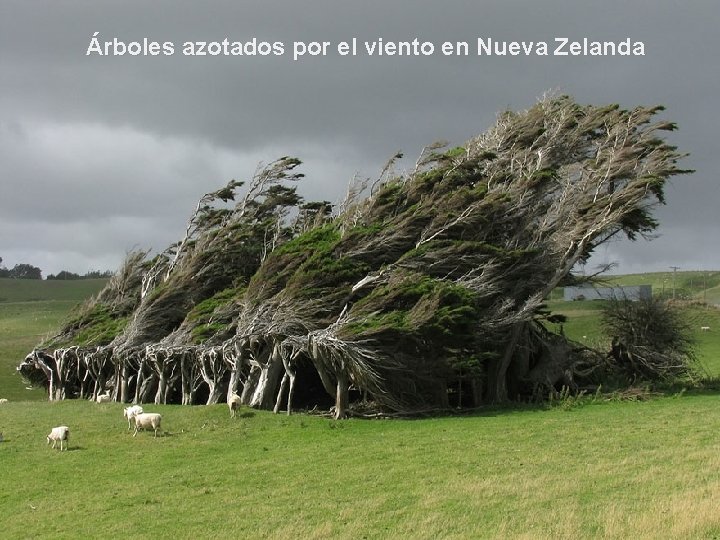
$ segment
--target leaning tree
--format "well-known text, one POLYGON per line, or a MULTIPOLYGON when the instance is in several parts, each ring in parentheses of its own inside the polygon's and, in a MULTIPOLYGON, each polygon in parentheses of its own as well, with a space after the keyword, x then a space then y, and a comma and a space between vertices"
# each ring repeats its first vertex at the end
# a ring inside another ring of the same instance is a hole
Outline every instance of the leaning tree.
POLYGON ((286 312, 298 314, 308 302, 315 306, 302 325, 312 334, 332 330, 332 339, 341 342, 346 352, 329 354, 315 344, 305 352, 317 365, 340 366, 329 370, 333 384, 367 386, 359 375, 349 376, 353 358, 361 358, 374 399, 388 406, 423 407, 445 405, 448 381, 457 377, 451 361, 459 356, 476 359, 485 382, 485 401, 503 401, 522 388, 539 362, 565 363, 557 374, 588 358, 570 346, 559 356, 556 340, 538 329, 544 299, 557 287, 571 278, 574 265, 587 259, 597 246, 621 233, 633 239, 656 229, 652 208, 664 202, 663 187, 669 177, 687 172, 676 165, 682 155, 658 136, 676 126, 652 119, 661 109, 582 106, 567 97, 544 99, 527 111, 501 114, 493 128, 459 148, 440 153, 436 147, 420 158, 414 171, 406 176, 388 176, 367 198, 348 205, 334 222, 305 234, 269 255, 244 294, 247 309, 272 313, 278 297, 297 306, 286 312))
MULTIPOLYGON (((593 369, 587 351, 544 329, 544 300, 554 288, 576 279, 571 270, 601 244, 620 234, 636 240, 657 228, 652 209, 664 202, 663 189, 668 178, 688 172, 677 165, 683 155, 660 136, 676 126, 654 118, 663 108, 580 105, 567 96, 548 96, 526 111, 502 113, 492 128, 460 147, 448 149, 437 143, 424 149, 411 172, 394 173, 395 155, 377 180, 352 184, 334 216, 328 202, 304 203, 290 185, 301 177, 295 170, 300 161, 285 157, 256 172, 243 198, 232 206, 238 182, 201 199, 182 240, 154 258, 136 256, 85 314, 63 329, 50 346, 108 345, 117 358, 133 358, 135 393, 142 378, 145 399, 194 401, 200 384, 211 397, 238 392, 246 404, 266 408, 292 408, 294 396, 311 383, 334 398, 336 417, 346 415, 352 390, 388 410, 414 410, 501 401, 528 393, 536 383, 554 384, 565 374, 593 369)), ((115 372, 134 376, 120 361, 115 372)))

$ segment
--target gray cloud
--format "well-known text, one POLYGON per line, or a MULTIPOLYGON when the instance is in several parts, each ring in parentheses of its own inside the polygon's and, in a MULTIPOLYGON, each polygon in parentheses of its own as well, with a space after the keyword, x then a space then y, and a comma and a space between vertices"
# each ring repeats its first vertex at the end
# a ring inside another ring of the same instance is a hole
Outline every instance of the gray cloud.
POLYGON ((303 189, 308 198, 338 199, 355 171, 372 177, 398 148, 412 156, 437 138, 459 143, 489 127, 499 109, 527 107, 548 88, 570 93, 582 102, 667 105, 666 117, 680 123, 672 142, 692 154, 685 164, 699 171, 691 177, 679 177, 668 191, 668 205, 658 211, 662 226, 659 239, 645 245, 612 244, 595 258, 617 257, 620 272, 673 265, 720 268, 720 258, 705 246, 707 234, 717 232, 715 213, 720 197, 712 182, 718 160, 714 132, 719 81, 715 52, 720 46, 720 11, 713 1, 696 1, 680 7, 674 2, 612 1, 588 4, 566 1, 429 2, 425 1, 303 2, 282 1, 204 2, 179 1, 103 3, 91 2, 9 2, 0 5, 0 251, 5 263, 30 262, 49 272, 116 266, 132 246, 160 248, 178 237, 197 197, 231 179, 251 176, 258 161, 289 154, 303 158, 308 178, 303 189), (551 40, 555 37, 643 40, 645 57, 421 57, 340 57, 335 53, 294 62, 288 54, 281 57, 184 57, 178 52, 170 57, 89 57, 84 54, 95 30, 105 39, 173 41, 178 49, 184 40, 281 40, 290 48, 293 40, 389 40, 468 41, 472 46, 478 36, 509 40, 551 40))

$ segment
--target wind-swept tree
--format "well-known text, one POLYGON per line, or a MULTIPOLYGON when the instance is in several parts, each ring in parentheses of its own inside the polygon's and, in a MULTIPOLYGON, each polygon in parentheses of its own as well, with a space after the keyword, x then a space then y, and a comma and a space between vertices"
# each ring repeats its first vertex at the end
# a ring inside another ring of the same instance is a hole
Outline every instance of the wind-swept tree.
MULTIPOLYGON (((164 352, 139 358, 136 395, 149 396, 157 383, 155 400, 178 394, 185 401, 203 380, 212 401, 237 390, 245 404, 278 410, 284 400, 291 411, 296 390, 308 384, 310 371, 335 400, 335 417, 346 416, 352 390, 384 408, 398 411, 449 407, 448 392, 456 390, 473 401, 500 401, 532 392, 533 384, 552 384, 592 369, 593 355, 545 329, 541 322, 549 317, 542 303, 554 288, 574 280, 572 269, 603 243, 620 234, 633 239, 649 235, 657 226, 652 210, 664 201, 664 184, 670 177, 688 172, 677 165, 683 155, 660 137, 675 125, 654 119, 663 108, 579 105, 567 96, 548 96, 526 111, 502 113, 492 128, 458 148, 428 145, 409 174, 396 174, 393 165, 402 154, 394 155, 376 181, 365 180, 352 185, 334 217, 328 203, 303 203, 291 185, 299 177, 296 158, 283 158, 257 171, 241 200, 233 206, 237 181, 200 199, 182 240, 151 261, 136 261, 128 275, 143 276, 130 313, 109 344, 117 354, 152 344, 159 352, 197 345, 193 354, 168 361, 164 352)), ((117 280, 99 305, 107 315, 110 305, 125 305, 117 280)), ((88 334, 83 322, 63 332, 66 342, 88 334)))

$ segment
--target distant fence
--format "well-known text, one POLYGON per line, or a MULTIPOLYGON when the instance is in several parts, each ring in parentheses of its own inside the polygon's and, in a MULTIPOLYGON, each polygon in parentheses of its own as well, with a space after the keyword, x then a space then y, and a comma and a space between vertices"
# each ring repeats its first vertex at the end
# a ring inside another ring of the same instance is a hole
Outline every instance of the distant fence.
POLYGON ((586 287, 565 287, 563 297, 565 301, 584 300, 621 299, 626 299, 634 301, 645 299, 650 299, 652 296, 652 285, 638 285, 635 286, 597 287, 584 286, 586 287))

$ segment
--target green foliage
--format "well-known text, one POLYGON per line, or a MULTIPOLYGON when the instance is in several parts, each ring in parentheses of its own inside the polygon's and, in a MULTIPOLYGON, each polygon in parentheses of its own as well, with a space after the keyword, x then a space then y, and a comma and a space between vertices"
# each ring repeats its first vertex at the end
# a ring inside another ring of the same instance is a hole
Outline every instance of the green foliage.
POLYGON ((220 291, 211 297, 199 303, 191 309, 184 322, 191 325, 191 341, 195 344, 202 343, 216 334, 226 332, 232 324, 232 305, 236 299, 242 296, 246 288, 241 286, 230 288, 220 291))
POLYGON ((344 240, 348 244, 352 245, 359 241, 373 237, 382 232, 384 228, 384 224, 381 222, 377 222, 369 225, 357 225, 346 231, 344 240))
POLYGON ((462 156, 466 153, 466 149, 462 146, 458 146, 453 148, 446 151, 444 155, 444 157, 451 159, 462 156))
POLYGON ((694 337, 689 323, 675 306, 661 299, 653 298, 635 301, 613 299, 608 301, 602 315, 602 320, 606 331, 613 339, 611 354, 619 369, 633 381, 638 380, 671 382, 690 374, 695 363, 694 337))
POLYGON ((259 294, 270 296, 281 290, 292 276, 307 260, 315 255, 329 257, 340 238, 340 234, 335 225, 331 224, 326 224, 320 227, 310 230, 290 240, 272 251, 257 273, 252 278, 248 287, 249 295, 253 297, 259 294))
MULTIPOLYGON (((269 284, 286 283, 287 289, 300 298, 312 298, 319 294, 333 294, 334 290, 362 277, 369 267, 364 262, 337 254, 338 247, 341 240, 339 231, 334 224, 327 224, 321 227, 309 231, 284 244, 273 252, 259 274, 253 280, 251 286, 265 287, 269 284)), ((362 229, 356 229, 357 236, 363 234, 362 229)))
MULTIPOLYGON (((240 336, 268 332, 263 338, 287 337, 283 346, 300 347, 313 331, 313 355, 342 350, 327 361, 331 371, 350 370, 355 383, 378 370, 385 387, 364 388, 378 401, 387 395, 386 406, 400 408, 400 402, 445 406, 447 396, 443 394, 450 358, 500 359, 487 372, 487 400, 506 401, 509 387, 525 379, 536 356, 542 356, 553 370, 571 359, 572 347, 556 336, 546 338, 528 330, 541 317, 548 324, 560 324, 563 318, 544 312, 542 301, 599 245, 618 234, 644 235, 658 226, 651 210, 664 201, 663 186, 670 177, 688 172, 676 166, 683 155, 658 138, 658 132, 675 129, 671 123, 653 120, 658 108, 579 105, 569 96, 547 96, 525 111, 503 113, 488 131, 449 151, 440 143, 425 148, 413 173, 397 175, 392 168, 400 153, 391 158, 363 201, 364 182, 351 188, 338 216, 330 221, 328 204, 305 204, 288 183, 299 179, 298 159, 283 157, 256 172, 243 199, 234 206, 218 204, 235 199, 236 182, 202 197, 181 241, 165 250, 151 274, 160 284, 137 306, 118 344, 121 349, 158 342, 194 343, 234 327, 240 336), (225 310, 214 295, 236 283, 249 283, 242 302, 225 310), (335 349, 338 339, 365 339, 363 347, 345 342, 335 349)), ((119 314, 110 301, 108 313, 93 312, 87 327, 96 327, 105 340, 119 314)))
POLYGON ((11 269, 7 269, 1 266, 0 267, 0 279, 8 278, 15 279, 25 279, 42 280, 42 273, 41 269, 30 264, 25 263, 21 263, 16 265, 11 269))
POLYGON ((413 330, 408 321, 408 312, 403 310, 393 310, 386 312, 374 312, 364 317, 359 321, 349 323, 346 327, 346 331, 351 334, 356 334, 360 335, 377 333, 386 330, 401 331, 413 330))
POLYGON ((371 293, 356 303, 351 311, 352 322, 347 325, 345 332, 359 337, 374 336, 385 333, 392 335, 402 334, 407 338, 412 337, 434 351, 447 347, 457 348, 473 343, 478 313, 476 300, 474 294, 466 288, 453 283, 415 274, 408 274, 383 286, 376 287, 371 293))
POLYGON ((245 289, 244 287, 231 287, 218 292, 212 296, 197 304, 190 311, 187 316, 187 320, 191 322, 204 322, 208 320, 217 309, 226 306, 240 296, 245 289))
POLYGON ((67 345, 93 346, 108 344, 124 329, 128 321, 128 317, 114 317, 110 310, 105 306, 101 304, 97 304, 69 321, 66 326, 67 330, 72 330, 74 334, 73 341, 67 345))
POLYGON ((399 179, 397 180, 389 181, 382 185, 376 196, 375 205, 379 207, 395 204, 398 202, 403 190, 403 182, 399 179))
POLYGON ((191 331, 191 342, 194 344, 199 344, 203 343, 212 337, 219 333, 224 333, 229 327, 229 322, 204 322, 193 327, 191 331))
POLYGON ((114 273, 108 270, 103 272, 95 270, 89 271, 82 275, 64 270, 55 275, 51 274, 47 276, 46 280, 69 280, 92 279, 110 279, 114 273))
POLYGON ((334 224, 326 224, 322 226, 308 231, 287 242, 273 251, 273 256, 292 255, 301 255, 308 252, 327 252, 331 250, 340 239, 340 233, 334 224))
POLYGON ((412 321, 416 324, 423 337, 444 345, 458 347, 474 342, 475 326, 479 316, 479 312, 475 296, 471 291, 461 286, 443 281, 432 281, 432 291, 425 295, 412 309, 410 315, 412 321))

